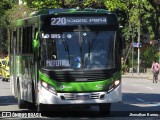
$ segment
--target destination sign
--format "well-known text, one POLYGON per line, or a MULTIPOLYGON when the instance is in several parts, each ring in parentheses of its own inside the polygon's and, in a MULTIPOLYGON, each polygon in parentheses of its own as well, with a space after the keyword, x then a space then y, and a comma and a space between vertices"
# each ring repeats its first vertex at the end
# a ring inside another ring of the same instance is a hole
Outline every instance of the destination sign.
POLYGON ((62 26, 71 25, 100 25, 107 24, 107 17, 57 17, 55 18, 51 18, 51 25, 55 25, 54 26, 58 25, 62 26))

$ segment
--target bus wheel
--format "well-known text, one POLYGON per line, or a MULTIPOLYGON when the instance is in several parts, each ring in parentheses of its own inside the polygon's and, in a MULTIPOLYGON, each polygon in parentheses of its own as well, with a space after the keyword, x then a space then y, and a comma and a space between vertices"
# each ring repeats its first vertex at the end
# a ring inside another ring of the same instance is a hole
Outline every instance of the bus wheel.
POLYGON ((44 108, 42 104, 38 104, 36 105, 37 111, 38 112, 40 112, 45 111, 43 110, 47 108, 44 108))
POLYGON ((99 106, 99 110, 101 114, 105 115, 109 115, 110 113, 111 103, 107 103, 105 104, 100 104, 99 106))
POLYGON ((32 102, 28 104, 28 109, 35 110, 36 110, 35 95, 35 91, 33 81, 32 82, 32 102))
POLYGON ((25 104, 23 100, 21 98, 20 86, 18 84, 17 93, 18 105, 19 109, 23 109, 26 108, 25 104))

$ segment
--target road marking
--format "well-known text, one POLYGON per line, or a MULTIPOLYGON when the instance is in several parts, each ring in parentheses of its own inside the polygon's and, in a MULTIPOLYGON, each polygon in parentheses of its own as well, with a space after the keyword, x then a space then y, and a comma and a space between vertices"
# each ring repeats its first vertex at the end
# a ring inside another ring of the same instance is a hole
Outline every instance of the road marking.
POLYGON ((138 101, 145 102, 143 99, 137 98, 136 98, 138 101))
POLYGON ((147 87, 142 84, 133 84, 133 86, 144 87, 149 89, 153 89, 155 88, 149 87, 147 87))
POLYGON ((151 87, 146 87, 146 88, 150 89, 154 89, 151 87))
POLYGON ((144 103, 146 104, 130 104, 132 105, 140 107, 159 107, 160 105, 160 103, 152 103, 148 104, 144 103))
MULTIPOLYGON (((145 101, 145 100, 138 98, 136 98, 137 100, 142 102, 143 103, 131 104, 132 105, 140 107, 156 107, 160 106, 160 103, 148 102, 145 101)), ((124 104, 126 104, 125 102, 124 104)))
POLYGON ((154 106, 160 106, 160 103, 158 103, 148 102, 142 99, 138 98, 135 98, 138 100, 144 103, 145 104, 151 105, 154 106))
POLYGON ((143 85, 141 84, 133 84, 133 86, 136 86, 141 87, 143 85))

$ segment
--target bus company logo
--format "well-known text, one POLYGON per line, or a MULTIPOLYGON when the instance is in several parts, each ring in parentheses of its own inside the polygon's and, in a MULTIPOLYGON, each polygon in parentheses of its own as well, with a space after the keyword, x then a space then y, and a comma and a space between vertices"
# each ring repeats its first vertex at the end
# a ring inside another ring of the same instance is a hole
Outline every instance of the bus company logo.
POLYGON ((61 85, 58 87, 61 91, 62 90, 66 88, 73 88, 70 86, 61 85))
POLYGON ((96 88, 104 88, 106 86, 102 84, 98 84, 97 83, 96 88))
POLYGON ((42 38, 49 38, 50 36, 51 35, 42 33, 42 38))
POLYGON ((87 36, 87 33, 83 33, 83 36, 87 36))
POLYGON ((72 36, 73 35, 69 34, 67 36, 68 39, 72 38, 72 36))
POLYGON ((61 90, 65 89, 65 86, 64 85, 60 85, 59 88, 61 90))

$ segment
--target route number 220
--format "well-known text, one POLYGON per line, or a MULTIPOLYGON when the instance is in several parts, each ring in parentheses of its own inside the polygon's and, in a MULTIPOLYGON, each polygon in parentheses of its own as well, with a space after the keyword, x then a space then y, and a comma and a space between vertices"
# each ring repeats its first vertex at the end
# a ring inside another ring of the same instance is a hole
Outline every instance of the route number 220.
POLYGON ((66 18, 62 17, 60 18, 51 18, 51 25, 66 25, 66 18))

